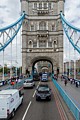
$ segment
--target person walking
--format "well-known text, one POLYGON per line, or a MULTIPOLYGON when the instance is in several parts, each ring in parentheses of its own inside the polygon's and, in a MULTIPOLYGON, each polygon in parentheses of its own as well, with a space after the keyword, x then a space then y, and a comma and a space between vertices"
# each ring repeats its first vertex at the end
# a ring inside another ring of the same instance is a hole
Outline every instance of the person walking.
POLYGON ((67 85, 67 80, 66 78, 64 82, 65 86, 67 85))

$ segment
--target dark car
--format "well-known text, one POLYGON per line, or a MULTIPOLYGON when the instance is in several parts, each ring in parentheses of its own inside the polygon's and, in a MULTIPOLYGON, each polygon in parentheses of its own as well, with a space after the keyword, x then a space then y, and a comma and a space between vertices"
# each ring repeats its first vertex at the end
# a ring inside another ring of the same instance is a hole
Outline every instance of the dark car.
POLYGON ((35 73, 33 76, 33 80, 35 81, 39 81, 40 79, 40 78, 39 74, 35 73))
POLYGON ((51 90, 48 85, 49 84, 40 84, 38 88, 36 90, 36 99, 37 101, 42 99, 43 100, 44 99, 51 100, 51 90))

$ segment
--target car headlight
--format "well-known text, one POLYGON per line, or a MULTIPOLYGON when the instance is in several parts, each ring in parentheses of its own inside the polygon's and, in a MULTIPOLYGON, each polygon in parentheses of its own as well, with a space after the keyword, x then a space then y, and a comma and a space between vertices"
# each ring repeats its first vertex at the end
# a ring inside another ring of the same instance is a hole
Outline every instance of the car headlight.
POLYGON ((35 94, 38 96, 40 96, 40 94, 38 93, 35 94))

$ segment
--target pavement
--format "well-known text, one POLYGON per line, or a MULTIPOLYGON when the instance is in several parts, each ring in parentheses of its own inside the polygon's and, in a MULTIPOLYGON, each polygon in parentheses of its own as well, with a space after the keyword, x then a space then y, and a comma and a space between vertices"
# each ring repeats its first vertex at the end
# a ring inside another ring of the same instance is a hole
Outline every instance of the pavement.
POLYGON ((64 80, 61 81, 61 79, 57 79, 59 80, 57 81, 59 84, 64 90, 75 104, 80 110, 80 86, 78 86, 78 89, 74 83, 71 84, 69 80, 67 84, 65 87, 64 80))

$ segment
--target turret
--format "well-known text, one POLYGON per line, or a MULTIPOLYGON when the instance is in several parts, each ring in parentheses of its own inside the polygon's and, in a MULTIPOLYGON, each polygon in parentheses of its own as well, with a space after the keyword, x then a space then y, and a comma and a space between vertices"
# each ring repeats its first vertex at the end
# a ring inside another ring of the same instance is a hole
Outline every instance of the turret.
POLYGON ((60 14, 61 10, 64 14, 64 4, 65 0, 58 0, 58 14, 60 14))
POLYGON ((28 15, 28 0, 20 0, 21 4, 21 13, 26 12, 24 13, 28 15))

